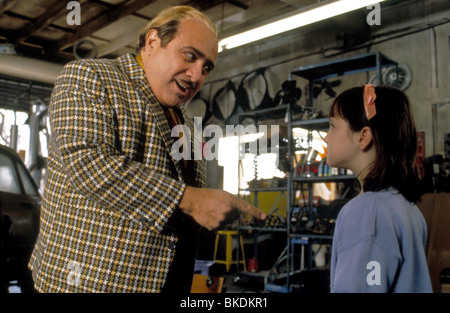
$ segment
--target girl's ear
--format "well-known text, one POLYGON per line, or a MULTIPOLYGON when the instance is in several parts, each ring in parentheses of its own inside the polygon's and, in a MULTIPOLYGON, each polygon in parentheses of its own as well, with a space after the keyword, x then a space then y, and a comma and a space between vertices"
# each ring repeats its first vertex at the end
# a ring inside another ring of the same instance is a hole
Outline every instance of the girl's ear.
POLYGON ((360 130, 358 140, 358 146, 361 151, 365 151, 369 150, 372 145, 373 141, 372 131, 371 131, 370 127, 366 126, 360 130))

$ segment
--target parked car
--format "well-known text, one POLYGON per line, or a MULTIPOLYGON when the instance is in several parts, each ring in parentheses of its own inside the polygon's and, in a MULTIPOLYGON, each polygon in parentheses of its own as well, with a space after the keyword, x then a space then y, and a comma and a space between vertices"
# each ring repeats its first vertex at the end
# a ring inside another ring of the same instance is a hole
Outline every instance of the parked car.
POLYGON ((40 207, 42 199, 37 186, 32 178, 23 161, 20 155, 13 150, 3 145, 0 145, 0 260, 0 268, 1 292, 7 292, 11 281, 16 281, 22 292, 30 292, 34 291, 30 272, 27 268, 27 264, 37 237, 39 229, 40 207))

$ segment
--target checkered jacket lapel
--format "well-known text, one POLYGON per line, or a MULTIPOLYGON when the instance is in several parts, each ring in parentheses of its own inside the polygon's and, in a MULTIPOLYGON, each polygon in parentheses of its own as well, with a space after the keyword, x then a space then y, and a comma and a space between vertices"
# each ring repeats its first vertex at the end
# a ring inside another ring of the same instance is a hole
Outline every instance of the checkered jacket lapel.
MULTIPOLYGON (((171 148, 174 143, 174 139, 171 135, 171 130, 169 124, 162 108, 158 105, 150 105, 145 108, 151 111, 147 113, 153 114, 157 122, 157 126, 162 136, 166 149, 170 152, 171 148)), ((151 103, 158 103, 146 79, 143 71, 139 71, 140 75, 132 76, 132 77, 137 79, 131 80, 135 83, 136 88, 141 94, 143 99, 151 99, 151 103)), ((180 166, 179 161, 173 158, 171 154, 170 154, 171 158, 175 165, 180 178, 181 180, 182 175, 180 166)), ((131 63, 131 66, 135 66, 135 64, 131 63)))
MULTIPOLYGON (((52 133, 48 161, 48 177, 41 212, 40 233, 29 264, 38 291, 47 292, 159 292, 164 283, 173 258, 177 237, 177 206, 185 187, 179 165, 170 155, 171 142, 170 129, 164 114, 146 81, 144 74, 133 55, 129 54, 114 60, 99 59, 74 61, 65 66, 55 85, 49 109, 52 133)), ((199 160, 195 165, 194 185, 199 187, 205 185, 204 162, 199 160)))

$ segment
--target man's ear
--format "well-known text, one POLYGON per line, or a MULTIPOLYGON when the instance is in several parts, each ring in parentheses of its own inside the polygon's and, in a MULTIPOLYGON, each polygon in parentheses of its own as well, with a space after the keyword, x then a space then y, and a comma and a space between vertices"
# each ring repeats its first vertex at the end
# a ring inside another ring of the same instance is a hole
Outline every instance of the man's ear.
POLYGON ((155 29, 150 29, 147 34, 146 39, 146 41, 144 49, 145 52, 151 54, 151 53, 154 49, 156 47, 160 45, 160 41, 157 30, 155 29))
POLYGON ((372 131, 371 131, 370 127, 366 126, 362 129, 360 130, 358 140, 358 147, 359 147, 361 151, 365 151, 369 150, 372 145, 373 141, 372 131))

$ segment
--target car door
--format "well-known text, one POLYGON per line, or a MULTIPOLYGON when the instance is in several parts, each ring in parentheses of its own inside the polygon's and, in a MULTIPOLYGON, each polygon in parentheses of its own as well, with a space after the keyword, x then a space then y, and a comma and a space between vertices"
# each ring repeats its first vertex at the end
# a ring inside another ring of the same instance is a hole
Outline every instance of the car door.
POLYGON ((39 221, 41 198, 35 184, 30 175, 18 156, 12 155, 8 153, 0 153, 0 208, 2 219, 3 236, 4 245, 8 246, 13 258, 18 259, 29 257, 32 248, 36 240, 39 229, 39 221))

